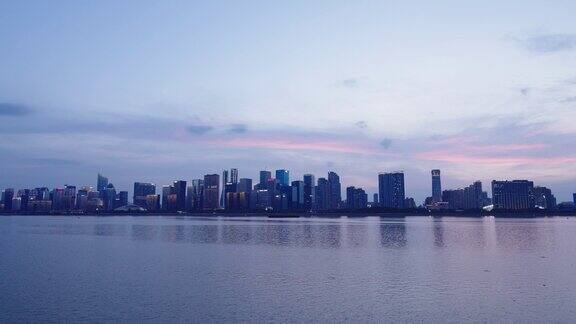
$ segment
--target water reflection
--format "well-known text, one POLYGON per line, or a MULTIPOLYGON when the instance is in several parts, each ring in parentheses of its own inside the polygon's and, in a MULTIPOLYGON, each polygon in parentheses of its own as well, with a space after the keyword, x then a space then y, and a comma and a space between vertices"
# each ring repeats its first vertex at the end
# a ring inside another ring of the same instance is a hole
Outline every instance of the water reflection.
POLYGON ((499 220, 496 222, 495 233, 497 245, 500 247, 508 249, 530 249, 553 246, 555 236, 554 227, 544 219, 523 221, 513 219, 511 220, 499 220))
POLYGON ((140 241, 148 241, 153 240, 156 238, 158 231, 159 227, 154 225, 132 225, 131 231, 131 235, 132 239, 140 241))
POLYGON ((444 239, 444 231, 443 224, 441 219, 438 219, 434 218, 432 227, 434 238, 434 245, 437 247, 443 247, 445 246, 444 239))
POLYGON ((368 226, 364 223, 351 223, 346 226, 346 229, 348 246, 355 247, 363 247, 367 245, 368 239, 368 226))
POLYGON ((404 221, 396 223, 382 223, 380 226, 380 242, 381 246, 385 247, 389 247, 398 248, 406 246, 407 242, 406 231, 406 225, 404 221))

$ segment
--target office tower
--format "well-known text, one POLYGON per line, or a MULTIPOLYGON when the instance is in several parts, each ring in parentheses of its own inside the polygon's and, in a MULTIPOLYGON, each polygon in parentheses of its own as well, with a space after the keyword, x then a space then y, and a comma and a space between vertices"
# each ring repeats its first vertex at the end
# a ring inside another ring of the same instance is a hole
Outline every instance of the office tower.
POLYGON ((451 209, 479 209, 484 206, 485 194, 482 190, 482 185, 480 181, 477 181, 467 187, 458 189, 448 190, 444 190, 442 193, 442 197, 441 201, 447 204, 447 207, 451 209))
POLYGON ((534 201, 535 206, 544 209, 550 209, 548 210, 556 209, 557 203, 555 196, 552 193, 550 189, 542 186, 536 186, 533 191, 534 201))
POLYGON ((109 181, 107 177, 105 177, 100 174, 98 174, 97 181, 97 191, 102 192, 104 192, 106 189, 108 185, 109 181))
POLYGON ((276 170, 275 173, 276 179, 278 184, 282 186, 288 186, 290 185, 289 178, 289 171, 284 169, 278 169, 280 170, 276 170))
POLYGON ((227 210, 234 211, 245 211, 249 209, 249 194, 246 192, 228 192, 227 195, 226 200, 227 198, 226 207, 227 205, 227 210))
POLYGON ((19 189, 18 192, 17 196, 21 199, 21 210, 27 210, 29 200, 31 199, 31 190, 29 189, 19 189))
POLYGON ((219 208, 220 178, 218 174, 209 174, 204 176, 204 180, 203 203, 203 210, 215 210, 219 208))
POLYGON ((304 206, 304 182, 302 181, 293 181, 291 184, 292 193, 291 196, 292 196, 291 203, 291 209, 296 209, 294 210, 302 209, 304 206))
POLYGON ((436 203, 442 201, 441 179, 441 173, 439 169, 435 169, 431 171, 432 183, 432 199, 434 203, 436 203))
POLYGON ((14 211, 20 211, 22 208, 22 201, 21 197, 13 197, 12 202, 11 210, 14 211))
POLYGON ((204 184, 204 180, 202 179, 196 179, 192 180, 192 197, 190 197, 191 205, 192 210, 202 210, 203 208, 203 202, 204 184))
POLYGON ((116 197, 117 199, 117 194, 113 184, 109 182, 104 192, 102 200, 103 200, 103 204, 104 210, 108 211, 112 211, 115 207, 116 197))
POLYGON ((155 194, 151 194, 146 196, 146 206, 145 208, 149 211, 153 212, 158 211, 161 209, 160 203, 161 197, 160 199, 160 195, 155 194))
POLYGON ((492 180, 492 187, 493 205, 495 209, 520 210, 534 208, 534 195, 533 197, 534 186, 532 181, 524 180, 500 181, 492 180))
POLYGON ((368 197, 365 191, 361 188, 357 188, 353 186, 346 187, 346 205, 348 209, 362 209, 367 207, 367 203, 368 197))
POLYGON ((315 199, 314 194, 315 196, 315 179, 314 175, 310 174, 306 174, 303 176, 304 186, 304 209, 308 211, 313 209, 314 207, 315 199))
POLYGON ((62 211, 63 209, 64 203, 63 205, 64 189, 62 188, 54 188, 51 193, 52 201, 52 209, 55 211, 62 211))
POLYGON ((246 178, 241 178, 239 181, 238 188, 238 192, 243 192, 250 193, 252 190, 252 179, 246 178))
POLYGON ((220 207, 225 208, 225 204, 226 188, 226 184, 230 183, 229 182, 229 175, 228 170, 223 170, 222 175, 222 182, 221 189, 222 191, 220 197, 220 207))
POLYGON ((327 179, 322 177, 318 179, 316 189, 315 195, 316 203, 316 210, 326 210, 330 208, 329 193, 329 184, 327 179))
POLYGON ((238 169, 234 168, 233 167, 230 171, 230 183, 238 183, 238 169))
POLYGON ((380 205, 385 208, 395 208, 397 209, 404 208, 405 193, 404 178, 404 172, 393 172, 391 173, 380 173, 378 177, 379 183, 379 197, 380 205))
POLYGON ((328 173, 329 193, 330 200, 329 204, 329 208, 332 209, 337 209, 340 207, 342 198, 341 197, 341 189, 340 178, 336 173, 332 171, 328 173))
POLYGON ((84 187, 83 187, 77 191, 76 202, 76 209, 79 210, 86 210, 86 209, 88 202, 88 194, 91 190, 92 192, 92 187, 86 186, 84 187))
POLYGON ((271 172, 269 171, 260 171, 260 174, 258 188, 256 189, 265 189, 267 185, 268 180, 271 179, 271 172))
POLYGON ((187 182, 183 180, 177 180, 179 181, 174 181, 173 185, 174 189, 174 193, 176 196, 176 203, 175 210, 178 211, 185 211, 186 209, 186 190, 187 182))
POLYGON ((169 197, 172 193, 173 191, 173 187, 168 185, 164 185, 162 188, 162 198, 161 209, 164 211, 168 211, 171 209, 169 205, 169 197))
POLYGON ((262 189, 258 190, 254 190, 250 196, 250 205, 251 209, 260 210, 268 210, 272 208, 272 199, 271 195, 269 191, 265 189, 262 189))
POLYGON ((146 198, 148 195, 152 195, 156 194, 156 186, 152 183, 136 182, 134 183, 133 200, 133 204, 141 207, 146 209, 147 203, 146 198))
POLYGON ((376 207, 379 205, 378 196, 377 192, 376 194, 375 192, 373 195, 373 206, 376 207))
POLYGON ((47 188, 45 187, 35 188, 36 194, 36 199, 46 201, 51 200, 50 197, 50 190, 47 188))
POLYGON ((119 191, 116 198, 115 203, 115 208, 123 207, 128 205, 128 192, 126 191, 119 191))
POLYGON ((76 205, 76 188, 75 186, 65 185, 63 194, 60 204, 61 202, 61 210, 68 211, 70 211, 74 209, 76 205))
POLYGON ((8 211, 12 210, 12 201, 14 197, 14 190, 13 188, 9 188, 4 190, 3 198, 4 210, 8 211))

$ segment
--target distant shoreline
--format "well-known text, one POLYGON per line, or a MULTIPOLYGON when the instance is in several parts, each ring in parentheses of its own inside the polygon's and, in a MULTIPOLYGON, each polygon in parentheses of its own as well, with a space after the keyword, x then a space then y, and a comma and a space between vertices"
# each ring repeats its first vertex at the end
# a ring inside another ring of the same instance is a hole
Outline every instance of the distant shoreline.
POLYGON ((569 217, 576 216, 576 210, 494 210, 490 211, 472 210, 439 210, 411 209, 409 210, 342 210, 306 212, 281 212, 251 211, 245 212, 219 211, 172 212, 138 212, 132 211, 124 212, 120 211, 102 212, 23 212, 8 212, 4 211, 0 212, 0 216, 113 216, 175 216, 198 217, 254 217, 287 218, 314 217, 317 218, 333 218, 346 216, 351 218, 372 217, 395 217, 418 216, 447 217, 481 217, 492 216, 500 218, 525 218, 548 217, 569 217))

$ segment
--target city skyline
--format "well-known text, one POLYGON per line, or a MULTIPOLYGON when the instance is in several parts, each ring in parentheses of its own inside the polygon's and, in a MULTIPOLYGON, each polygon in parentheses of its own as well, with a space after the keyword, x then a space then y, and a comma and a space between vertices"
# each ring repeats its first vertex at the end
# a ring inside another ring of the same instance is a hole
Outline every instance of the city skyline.
POLYGON ((420 205, 407 191, 404 171, 380 172, 377 177, 378 193, 373 193, 373 200, 369 201, 365 188, 353 186, 342 187, 339 175, 332 171, 327 171, 327 177, 317 177, 312 174, 304 174, 301 180, 291 179, 289 169, 276 169, 272 178, 272 171, 260 170, 258 182, 254 184, 253 179, 240 177, 237 167, 222 171, 222 177, 218 174, 205 174, 202 179, 184 180, 174 180, 171 185, 158 185, 148 182, 134 182, 132 192, 115 187, 108 177, 98 173, 95 187, 90 185, 79 186, 67 184, 62 187, 8 188, 1 190, 0 210, 10 212, 67 212, 75 211, 94 212, 128 211, 169 212, 193 212, 222 210, 240 212, 254 211, 297 212, 349 210, 364 210, 368 208, 395 210, 409 210, 417 208, 431 211, 454 210, 559 210, 574 210, 576 206, 576 192, 572 195, 573 201, 559 202, 551 189, 528 180, 492 180, 490 194, 484 189, 480 180, 466 187, 441 189, 441 169, 431 169, 430 194, 420 205), (133 199, 129 204, 130 193, 133 199))
POLYGON ((1 8, 0 97, 0 187, 92 182, 90 174, 104 172, 120 187, 129 188, 137 178, 164 184, 184 173, 199 178, 194 170, 221 170, 232 164, 244 171, 279 165, 289 168, 294 175, 323 174, 328 168, 345 175, 343 185, 361 186, 370 194, 378 192, 371 175, 378 170, 406 170, 406 184, 419 202, 428 194, 427 174, 431 168, 443 169, 443 183, 449 187, 463 187, 478 179, 487 184, 493 179, 530 179, 554 189, 560 200, 569 200, 576 187, 576 152, 573 148, 576 80, 572 67, 576 48, 576 27, 571 13, 576 9, 576 3, 565 1, 556 7, 542 1, 490 1, 480 4, 464 4, 453 1, 432 4, 425 1, 293 2, 273 5, 260 1, 213 3, 175 1, 163 7, 156 3, 101 1, 98 5, 65 1, 47 4, 23 1, 4 1, 1 8))

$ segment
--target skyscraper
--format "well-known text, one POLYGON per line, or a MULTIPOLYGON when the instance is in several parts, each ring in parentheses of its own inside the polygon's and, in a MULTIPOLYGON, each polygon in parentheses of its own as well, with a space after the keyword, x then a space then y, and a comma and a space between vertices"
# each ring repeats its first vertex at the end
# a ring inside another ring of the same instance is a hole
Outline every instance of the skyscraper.
POLYGON ((447 204, 448 208, 455 209, 479 209, 484 207, 484 194, 482 190, 482 184, 480 181, 476 181, 471 185, 465 188, 460 189, 448 190, 444 190, 442 193, 442 199, 441 201, 447 204))
POLYGON ((346 187, 346 207, 349 209, 362 209, 367 207, 367 195, 365 191, 361 188, 357 188, 353 186, 346 187))
POLYGON ((306 174, 303 176, 304 186, 304 207, 308 212, 308 210, 312 210, 314 208, 315 200, 315 179, 314 175, 310 174, 306 174))
POLYGON ((276 179, 278 184, 282 186, 287 186, 290 184, 289 179, 289 172, 288 170, 280 169, 278 170, 276 170, 275 173, 276 179))
POLYGON ((203 210, 215 210, 219 208, 219 195, 220 189, 219 191, 220 178, 218 174, 209 174, 204 176, 204 181, 203 204, 203 210))
POLYGON ((291 198, 291 208, 294 209, 302 209, 304 205, 304 182, 302 181, 292 181, 291 185, 292 191, 291 198))
POLYGON ((551 189, 541 186, 536 186, 533 191, 534 199, 534 204, 540 208, 547 209, 556 209, 557 203, 555 196, 552 193, 551 189))
POLYGON ((502 209, 515 210, 530 209, 534 208, 534 198, 533 194, 534 190, 534 186, 532 181, 524 180, 500 181, 492 180, 492 187, 493 205, 495 209, 502 209))
POLYGON ((442 200, 441 179, 441 173, 439 169, 435 169, 431 171, 432 183, 432 199, 434 203, 441 202, 442 200))
POLYGON ((378 177, 379 183, 379 195, 380 205, 385 208, 404 208, 405 197, 404 174, 403 172, 393 172, 391 173, 380 173, 378 177))
POLYGON ((189 196, 191 208, 193 210, 202 210, 203 208, 203 202, 204 184, 204 180, 202 179, 196 179, 192 180, 192 195, 190 198, 189 196))
POLYGON ((147 196, 156 194, 156 186, 152 183, 134 182, 133 200, 133 204, 139 206, 143 208, 147 208, 147 196))
POLYGON ((246 178, 241 178, 240 180, 239 178, 238 191, 239 192, 244 192, 249 193, 251 192, 253 188, 252 183, 252 179, 246 178))
POLYGON ((327 179, 322 177, 318 179, 317 183, 315 196, 316 200, 316 205, 315 209, 318 210, 325 210, 329 209, 329 184, 327 179))
POLYGON ((233 167, 230 171, 230 183, 236 184, 237 182, 238 184, 238 169, 234 168, 233 167))
POLYGON ((225 200, 226 194, 226 186, 229 182, 229 174, 228 170, 223 170, 222 175, 222 184, 221 188, 222 192, 220 196, 220 207, 225 208, 226 198, 225 200))
POLYGON ((328 174, 329 196, 329 209, 338 209, 340 206, 342 198, 341 195, 341 190, 340 177, 334 172, 330 171, 328 174))
POLYGON ((186 181, 182 180, 177 180, 179 181, 174 181, 173 188, 174 188, 174 192, 176 195, 176 205, 175 207, 176 211, 185 211, 186 209, 186 185, 187 185, 186 181))
POLYGON ((14 197, 14 189, 10 188, 4 190, 3 196, 4 210, 8 211, 12 210, 12 201, 14 197))
POLYGON ((258 188, 259 189, 266 189, 267 185, 269 179, 271 179, 271 172, 269 171, 264 170, 260 172, 258 188))
POLYGON ((97 181, 97 191, 102 192, 107 188, 109 182, 108 178, 103 176, 100 174, 98 174, 97 181))

